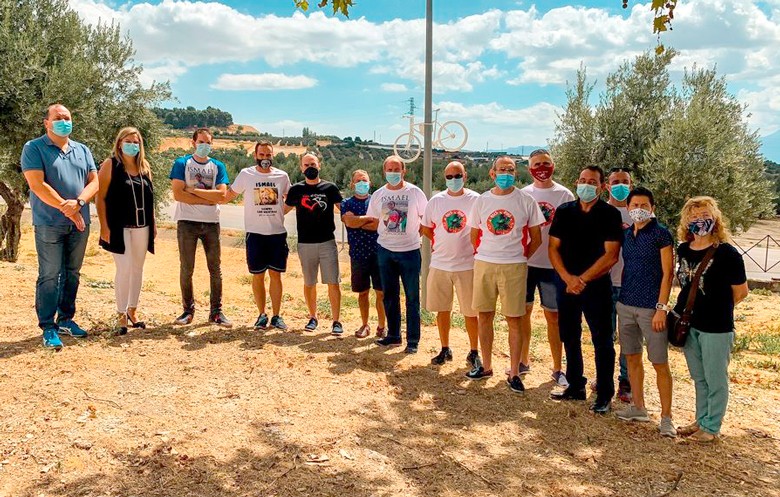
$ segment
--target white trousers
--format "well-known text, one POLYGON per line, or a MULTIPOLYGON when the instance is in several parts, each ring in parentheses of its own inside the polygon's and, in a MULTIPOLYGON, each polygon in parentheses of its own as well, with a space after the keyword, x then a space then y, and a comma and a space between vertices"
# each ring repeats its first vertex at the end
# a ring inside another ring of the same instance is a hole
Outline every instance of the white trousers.
POLYGON ((138 306, 143 276, 143 269, 149 241, 150 227, 143 228, 124 228, 123 233, 125 248, 124 254, 113 254, 116 266, 115 283, 115 294, 118 313, 126 313, 128 308, 134 308, 138 306))

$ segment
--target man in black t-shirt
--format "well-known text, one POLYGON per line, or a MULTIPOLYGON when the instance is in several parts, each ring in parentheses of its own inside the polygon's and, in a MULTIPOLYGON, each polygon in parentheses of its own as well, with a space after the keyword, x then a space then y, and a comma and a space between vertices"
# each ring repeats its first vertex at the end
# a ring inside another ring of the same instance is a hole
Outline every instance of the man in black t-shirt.
POLYGON ((609 411, 614 390, 615 352, 612 337, 611 319, 612 307, 612 287, 609 273, 610 269, 617 261, 623 234, 621 216, 618 210, 599 199, 604 187, 604 171, 596 166, 589 166, 582 170, 576 184, 578 200, 561 205, 557 211, 550 229, 549 257, 557 275, 559 321, 560 335, 566 352, 569 387, 564 390, 553 392, 552 398, 558 400, 585 400, 586 395, 581 343, 583 313, 589 326, 594 347, 597 378, 597 398, 591 409, 596 413, 604 414, 609 411))
POLYGON ((310 152, 301 156, 301 168, 306 180, 293 185, 290 189, 285 201, 288 210, 295 208, 296 212, 298 239, 298 253, 304 277, 304 294, 309 314, 309 320, 305 327, 305 331, 313 331, 318 327, 316 289, 318 269, 321 274, 321 282, 328 285, 328 293, 333 321, 332 335, 340 336, 343 332, 343 327, 339 320, 341 295, 338 253, 335 238, 334 206, 339 208, 343 198, 337 186, 330 182, 324 181, 319 177, 320 167, 318 158, 310 152))

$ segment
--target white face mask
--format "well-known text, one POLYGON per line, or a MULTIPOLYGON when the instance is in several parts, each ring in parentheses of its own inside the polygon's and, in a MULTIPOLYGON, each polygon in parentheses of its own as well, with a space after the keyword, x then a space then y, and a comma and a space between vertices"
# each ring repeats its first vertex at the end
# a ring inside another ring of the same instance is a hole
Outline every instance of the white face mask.
POLYGON ((639 208, 637 209, 631 209, 628 213, 632 220, 636 223, 641 223, 647 221, 653 217, 653 213, 648 210, 639 208))

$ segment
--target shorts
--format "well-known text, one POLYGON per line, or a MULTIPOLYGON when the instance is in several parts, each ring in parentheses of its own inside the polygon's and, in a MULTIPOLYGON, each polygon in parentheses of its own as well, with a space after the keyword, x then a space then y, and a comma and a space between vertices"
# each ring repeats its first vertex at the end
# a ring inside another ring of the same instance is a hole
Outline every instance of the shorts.
POLYGON ((646 342, 648 360, 654 364, 664 364, 668 362, 668 336, 666 330, 662 332, 655 332, 652 327, 652 318, 657 310, 624 305, 618 301, 616 308, 619 319, 619 336, 622 354, 642 354, 643 341, 646 342))
POLYGON ((340 284, 340 277, 338 251, 335 240, 328 240, 330 241, 319 243, 298 243, 298 253, 303 273, 305 286, 313 286, 317 284, 317 273, 319 268, 322 284, 340 284))
POLYGON ((259 274, 263 273, 268 269, 282 273, 286 271, 289 252, 286 233, 268 235, 264 235, 255 233, 246 233, 245 241, 246 251, 246 258, 249 272, 253 274, 259 274))
POLYGON ((350 263, 351 269, 351 288, 353 292, 360 293, 370 290, 373 286, 374 291, 382 291, 378 260, 376 253, 367 260, 361 260, 351 259, 350 263))
POLYGON ((529 266, 527 280, 526 303, 530 304, 534 303, 535 291, 538 287, 542 308, 548 311, 557 312, 558 307, 557 302, 557 293, 555 279, 556 274, 554 269, 533 267, 529 266))
POLYGON ((427 279, 426 309, 431 312, 451 312, 453 305, 453 287, 457 296, 461 314, 467 317, 476 317, 478 313, 472 308, 474 271, 470 270, 452 272, 430 267, 427 279))
POLYGON ((479 312, 495 312, 497 299, 501 299, 502 314, 507 317, 520 317, 526 314, 526 296, 527 264, 523 263, 499 264, 476 260, 474 270, 472 307, 479 312))

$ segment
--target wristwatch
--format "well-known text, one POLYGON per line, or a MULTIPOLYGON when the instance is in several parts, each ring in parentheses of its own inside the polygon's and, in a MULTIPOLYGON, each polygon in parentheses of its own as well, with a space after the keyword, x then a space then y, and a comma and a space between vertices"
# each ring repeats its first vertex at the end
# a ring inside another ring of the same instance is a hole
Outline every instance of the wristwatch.
POLYGON ((670 313, 671 309, 667 304, 657 303, 655 307, 656 310, 660 310, 668 313, 669 311, 670 313))
POLYGON ((79 206, 82 207, 87 203, 82 199, 78 198, 80 199, 76 199, 79 206))

